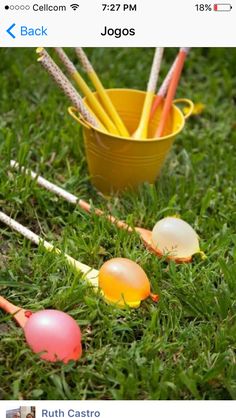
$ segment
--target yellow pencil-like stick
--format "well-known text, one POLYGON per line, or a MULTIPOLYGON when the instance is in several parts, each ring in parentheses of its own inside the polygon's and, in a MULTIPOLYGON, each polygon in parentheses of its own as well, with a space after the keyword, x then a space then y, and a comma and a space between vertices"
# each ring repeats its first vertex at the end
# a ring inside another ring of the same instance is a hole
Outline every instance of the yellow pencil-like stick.
POLYGON ((96 117, 84 103, 82 98, 59 68, 55 63, 47 52, 44 48, 37 48, 36 52, 39 56, 38 61, 53 79, 55 82, 64 93, 67 96, 78 111, 83 117, 83 118, 93 126, 101 129, 106 132, 107 131, 100 121, 96 117))
POLYGON ((140 121, 137 129, 132 136, 135 139, 147 139, 149 119, 155 93, 158 79, 159 75, 164 48, 156 48, 152 66, 151 70, 148 84, 147 91, 143 107, 140 121))
POLYGON ((74 65, 62 48, 54 48, 61 62, 62 62, 70 76, 74 79, 80 89, 88 100, 91 108, 96 115, 101 121, 110 133, 115 134, 115 135, 119 134, 118 130, 101 105, 85 81, 79 73, 74 65))
POLYGON ((75 48, 78 57, 84 69, 87 73, 98 93, 106 111, 109 115, 113 121, 115 125, 119 131, 120 135, 125 137, 129 137, 130 135, 128 131, 111 100, 103 86, 95 71, 82 48, 75 48))

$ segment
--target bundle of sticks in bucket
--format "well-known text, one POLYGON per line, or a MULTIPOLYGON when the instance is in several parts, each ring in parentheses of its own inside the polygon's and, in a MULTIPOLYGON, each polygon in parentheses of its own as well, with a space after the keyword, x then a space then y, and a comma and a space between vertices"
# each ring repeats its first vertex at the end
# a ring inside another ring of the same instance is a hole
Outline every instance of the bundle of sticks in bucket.
POLYGON ((139 123, 135 132, 129 132, 111 99, 82 48, 75 48, 76 54, 80 62, 83 69, 95 88, 95 92, 92 91, 87 83, 81 75, 74 64, 62 48, 54 48, 59 59, 69 76, 74 82, 77 88, 75 88, 63 72, 44 48, 37 48, 38 61, 44 68, 63 92, 69 99, 79 116, 87 123, 93 127, 102 130, 103 132, 127 138, 132 138, 136 140, 146 140, 149 136, 149 124, 154 117, 159 106, 162 106, 161 114, 157 124, 153 138, 160 138, 165 135, 167 122, 170 114, 186 58, 190 49, 185 47, 180 49, 164 80, 158 90, 157 89, 160 70, 163 56, 164 48, 156 48, 151 69, 144 102, 139 123), (86 98, 86 104, 81 95, 81 94, 86 98))

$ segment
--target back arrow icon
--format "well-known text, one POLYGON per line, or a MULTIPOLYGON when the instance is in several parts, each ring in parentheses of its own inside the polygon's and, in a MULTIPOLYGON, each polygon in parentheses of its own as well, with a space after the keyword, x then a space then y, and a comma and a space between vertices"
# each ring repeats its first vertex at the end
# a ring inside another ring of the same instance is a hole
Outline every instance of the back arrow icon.
POLYGON ((15 23, 11 25, 6 31, 14 40, 16 37, 11 31, 16 25, 15 23))

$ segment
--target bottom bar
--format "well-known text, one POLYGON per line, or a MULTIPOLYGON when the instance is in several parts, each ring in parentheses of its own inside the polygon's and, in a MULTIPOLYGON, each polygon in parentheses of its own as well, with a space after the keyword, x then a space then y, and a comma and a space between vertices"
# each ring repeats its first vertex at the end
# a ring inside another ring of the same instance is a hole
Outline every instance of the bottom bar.
POLYGON ((208 418, 213 415, 216 418, 222 418, 222 416, 227 416, 227 418, 235 418, 236 406, 235 402, 231 401, 173 401, 88 401, 25 401, 20 400, 16 401, 0 401, 0 418, 87 418, 143 418, 171 417, 180 418, 200 418, 208 418))

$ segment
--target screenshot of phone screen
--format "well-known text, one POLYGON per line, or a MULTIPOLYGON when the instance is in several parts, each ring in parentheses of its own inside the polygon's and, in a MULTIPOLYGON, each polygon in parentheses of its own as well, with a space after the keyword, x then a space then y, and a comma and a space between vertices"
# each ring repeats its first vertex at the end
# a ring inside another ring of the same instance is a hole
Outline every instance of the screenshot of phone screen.
POLYGON ((103 418, 210 417, 235 417, 236 383, 236 243, 235 227, 236 175, 236 5, 235 0, 202 3, 195 0, 75 0, 0 0, 0 418, 103 418))

